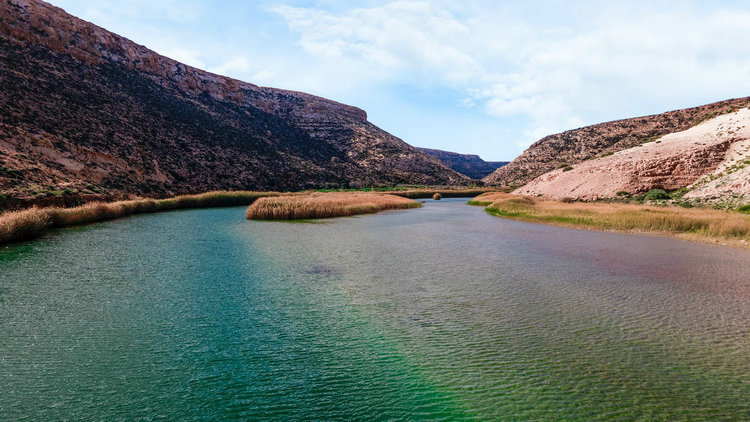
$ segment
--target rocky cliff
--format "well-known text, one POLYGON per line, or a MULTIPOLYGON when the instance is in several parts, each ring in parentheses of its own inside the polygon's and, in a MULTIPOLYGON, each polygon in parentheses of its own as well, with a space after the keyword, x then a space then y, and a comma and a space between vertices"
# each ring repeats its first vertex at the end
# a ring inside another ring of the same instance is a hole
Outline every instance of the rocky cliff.
POLYGON ((0 5, 0 194, 7 197, 102 193, 160 195, 223 189, 295 189, 328 186, 350 186, 404 184, 461 184, 469 179, 445 166, 441 162, 369 123, 363 110, 304 93, 262 87, 196 69, 157 54, 118 35, 67 14, 63 10, 37 0, 1 0, 0 5))
POLYGON ((714 103, 693 108, 672 111, 661 114, 614 121, 585 127, 548 136, 536 142, 509 164, 500 168, 483 179, 488 184, 512 187, 519 187, 552 170, 621 151, 646 143, 666 134, 683 131, 715 116, 747 106, 750 102, 750 97, 746 97, 714 103))
POLYGON ((482 160, 478 155, 468 154, 462 154, 458 153, 426 148, 418 148, 423 152, 438 158, 441 162, 450 168, 472 179, 478 180, 483 178, 504 165, 508 164, 508 162, 490 162, 482 160))
POLYGON ((522 195, 541 196, 555 199, 570 198, 588 200, 616 197, 622 195, 646 192, 652 189, 676 190, 681 189, 688 190, 683 198, 744 204, 750 197, 750 110, 746 108, 734 112, 720 115, 687 130, 666 135, 651 142, 618 152, 612 155, 587 161, 543 174, 516 191, 522 195))

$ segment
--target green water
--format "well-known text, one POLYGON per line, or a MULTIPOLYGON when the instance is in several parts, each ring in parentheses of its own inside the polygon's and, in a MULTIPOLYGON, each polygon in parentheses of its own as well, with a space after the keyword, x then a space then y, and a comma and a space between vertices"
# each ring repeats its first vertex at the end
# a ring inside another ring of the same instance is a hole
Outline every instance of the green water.
POLYGON ((244 208, 185 211, 148 215, 52 233, 41 240, 0 250, 0 421, 10 420, 481 420, 712 419, 750 419, 750 252, 655 237, 580 231, 502 220, 455 200, 441 200, 418 209, 306 224, 244 221, 244 208))

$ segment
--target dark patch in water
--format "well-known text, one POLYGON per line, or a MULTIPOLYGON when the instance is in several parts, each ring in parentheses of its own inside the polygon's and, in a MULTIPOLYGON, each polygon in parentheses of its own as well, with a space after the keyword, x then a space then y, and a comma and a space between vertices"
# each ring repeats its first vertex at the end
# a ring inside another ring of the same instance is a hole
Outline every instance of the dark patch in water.
POLYGON ((339 271, 336 268, 324 265, 315 265, 305 271, 306 274, 315 275, 334 276, 339 275, 339 271))

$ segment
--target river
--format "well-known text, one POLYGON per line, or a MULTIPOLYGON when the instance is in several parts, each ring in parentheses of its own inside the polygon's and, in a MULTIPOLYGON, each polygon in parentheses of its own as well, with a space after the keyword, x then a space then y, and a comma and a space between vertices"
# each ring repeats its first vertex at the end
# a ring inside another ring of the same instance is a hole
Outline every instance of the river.
POLYGON ((651 236, 576 230, 517 222, 493 217, 457 198, 426 202, 424 208, 308 223, 251 222, 244 219, 244 207, 167 212, 51 232, 38 241, 0 249, 0 420, 132 420, 137 419, 204 420, 375 419, 441 420, 750 419, 750 251, 651 236))

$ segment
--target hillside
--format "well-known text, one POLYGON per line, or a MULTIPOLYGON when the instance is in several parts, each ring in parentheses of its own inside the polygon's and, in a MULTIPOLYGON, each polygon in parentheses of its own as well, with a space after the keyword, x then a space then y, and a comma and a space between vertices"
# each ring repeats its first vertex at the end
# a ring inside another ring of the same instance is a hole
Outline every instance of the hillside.
POLYGON ((508 162, 488 162, 481 159, 478 155, 470 154, 463 154, 427 148, 417 148, 420 150, 439 159, 444 164, 450 168, 472 179, 481 179, 490 174, 498 168, 508 164, 508 162))
POLYGON ((558 199, 567 198, 590 200, 616 197, 620 195, 645 192, 652 189, 685 190, 684 198, 727 203, 737 205, 746 203, 750 198, 750 109, 744 108, 739 110, 712 118, 687 130, 666 135, 648 143, 617 152, 612 155, 586 161, 564 169, 556 169, 539 177, 517 190, 520 194, 558 199))
POLYGON ((548 136, 536 142, 509 164, 500 168, 483 179, 487 184, 513 187, 520 187, 547 172, 569 165, 574 165, 583 161, 635 147, 667 134, 683 131, 714 116, 747 106, 750 102, 750 97, 744 97, 691 108, 672 111, 660 114, 614 121, 585 127, 548 136))
POLYGON ((448 168, 437 160, 368 122, 365 111, 304 93, 262 87, 196 69, 160 55, 111 32, 67 14, 63 10, 37 0, 5 0, 0 7, 0 199, 89 194, 134 194, 158 196, 223 189, 286 190, 328 186, 351 186, 405 184, 461 184, 469 179, 448 168))

